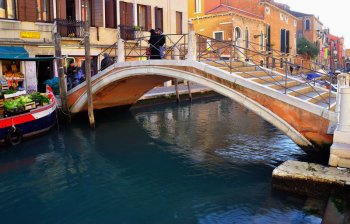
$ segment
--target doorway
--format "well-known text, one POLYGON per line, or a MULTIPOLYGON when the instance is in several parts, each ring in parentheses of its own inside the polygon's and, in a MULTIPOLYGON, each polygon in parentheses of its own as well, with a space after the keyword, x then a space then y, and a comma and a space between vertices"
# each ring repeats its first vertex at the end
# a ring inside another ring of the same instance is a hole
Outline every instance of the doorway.
POLYGON ((66 0, 66 16, 67 14, 66 18, 69 20, 76 20, 76 15, 75 4, 75 0, 66 0))

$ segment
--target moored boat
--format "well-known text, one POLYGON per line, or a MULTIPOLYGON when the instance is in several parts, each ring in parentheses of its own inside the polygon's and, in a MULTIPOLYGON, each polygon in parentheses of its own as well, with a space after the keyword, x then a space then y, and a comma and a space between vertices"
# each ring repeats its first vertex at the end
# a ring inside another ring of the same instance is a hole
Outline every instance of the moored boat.
POLYGON ((56 122, 56 110, 57 106, 55 98, 50 87, 47 88, 47 93, 50 100, 48 104, 43 106, 38 107, 29 111, 25 113, 7 117, 3 118, 0 118, 0 143, 3 144, 16 145, 22 142, 23 139, 35 136, 43 133, 50 130, 54 126, 56 122))

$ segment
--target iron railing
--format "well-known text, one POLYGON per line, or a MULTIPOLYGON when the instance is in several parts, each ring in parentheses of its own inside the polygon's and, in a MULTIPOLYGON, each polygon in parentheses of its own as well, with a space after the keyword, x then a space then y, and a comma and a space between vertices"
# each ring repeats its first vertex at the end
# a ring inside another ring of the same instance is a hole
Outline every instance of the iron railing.
POLYGON ((64 19, 56 19, 55 21, 57 26, 57 30, 61 37, 78 38, 83 38, 84 36, 84 26, 85 22, 76 20, 64 19))
POLYGON ((242 43, 238 43, 233 41, 220 41, 212 38, 197 34, 197 42, 198 60, 200 61, 209 62, 230 72, 240 72, 248 77, 258 79, 265 83, 277 86, 276 88, 280 90, 286 94, 290 94, 294 93, 295 95, 302 96, 310 100, 316 97, 330 108, 332 107, 332 102, 334 101, 335 95, 332 91, 331 83, 332 79, 328 73, 320 71, 315 71, 311 69, 300 66, 289 61, 287 55, 284 55, 277 58, 272 52, 265 52, 260 49, 258 50, 253 47, 249 46, 250 48, 241 47, 242 43), (327 89, 322 86, 317 85, 316 80, 308 80, 304 73, 311 72, 320 76, 320 78, 328 83, 328 94, 324 94, 327 89), (299 82, 301 86, 303 84, 312 89, 316 96, 311 96, 290 87, 290 82, 299 82), (254 73, 242 71, 240 67, 246 67, 251 66, 257 70, 265 73, 265 77, 261 76, 254 76, 254 73), (266 60, 271 61, 273 65, 271 69, 266 69, 267 65, 266 60), (277 71, 272 68, 276 68, 276 64, 280 65, 280 67, 277 71), (241 62, 245 64, 238 66, 236 62, 241 62))

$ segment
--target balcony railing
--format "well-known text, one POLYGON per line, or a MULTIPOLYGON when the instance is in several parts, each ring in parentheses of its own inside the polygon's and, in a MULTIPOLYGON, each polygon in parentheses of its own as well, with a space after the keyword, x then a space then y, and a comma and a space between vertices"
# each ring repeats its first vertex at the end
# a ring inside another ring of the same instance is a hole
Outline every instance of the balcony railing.
POLYGON ((119 25, 120 31, 120 37, 124 40, 134 40, 138 38, 142 32, 142 28, 138 27, 122 25, 119 25))
POLYGON ((84 22, 82 21, 73 20, 65 19, 56 19, 57 30, 61 37, 76 38, 83 38, 84 36, 84 22))

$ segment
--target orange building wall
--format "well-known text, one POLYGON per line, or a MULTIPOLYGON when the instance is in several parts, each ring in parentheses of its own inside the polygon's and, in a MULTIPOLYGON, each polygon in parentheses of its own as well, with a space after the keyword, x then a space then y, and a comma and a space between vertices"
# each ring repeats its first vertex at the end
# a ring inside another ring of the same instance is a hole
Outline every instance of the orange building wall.
POLYGON ((264 21, 271 26, 271 40, 272 48, 278 51, 280 51, 281 47, 280 38, 281 40, 281 29, 285 29, 290 31, 290 54, 295 55, 296 53, 296 48, 297 28, 298 18, 295 17, 281 9, 277 7, 270 4, 264 4, 265 6, 265 14, 264 21), (268 14, 266 8, 267 7, 270 11, 268 14), (282 14, 284 19, 282 21, 281 17, 281 13, 282 14))
POLYGON ((259 43, 259 38, 254 38, 254 35, 260 35, 261 32, 265 34, 265 26, 263 20, 254 19, 237 15, 231 14, 233 15, 223 15, 217 14, 219 15, 213 15, 210 17, 206 17, 193 20, 194 27, 197 33, 206 36, 210 37, 214 37, 214 32, 220 31, 224 31, 224 40, 232 40, 232 34, 235 26, 241 28, 242 39, 245 40, 245 28, 248 28, 249 32, 249 41, 255 43, 259 43))

